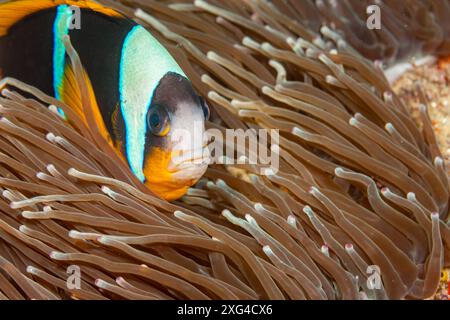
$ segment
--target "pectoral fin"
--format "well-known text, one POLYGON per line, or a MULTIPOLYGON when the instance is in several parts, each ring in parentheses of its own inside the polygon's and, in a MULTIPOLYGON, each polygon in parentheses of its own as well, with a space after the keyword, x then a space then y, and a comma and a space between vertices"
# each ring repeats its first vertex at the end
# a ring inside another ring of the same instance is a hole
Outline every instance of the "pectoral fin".
MULTIPOLYGON (((63 101, 84 121, 86 125, 88 124, 82 103, 81 94, 74 72, 71 65, 66 64, 62 86, 58 90, 63 101)), ((102 136, 111 146, 122 159, 124 159, 121 150, 121 145, 114 141, 107 129, 100 111, 92 84, 88 75, 84 69, 83 72, 83 81, 86 83, 94 120, 98 130, 102 136)))

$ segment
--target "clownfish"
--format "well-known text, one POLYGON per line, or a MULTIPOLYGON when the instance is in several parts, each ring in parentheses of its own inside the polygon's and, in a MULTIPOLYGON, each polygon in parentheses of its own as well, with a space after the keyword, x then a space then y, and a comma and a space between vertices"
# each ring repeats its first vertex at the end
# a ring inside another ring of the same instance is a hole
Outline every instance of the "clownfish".
POLYGON ((203 175, 207 168, 204 151, 206 146, 204 140, 205 122, 209 115, 209 109, 205 100, 195 92, 192 84, 176 61, 159 41, 141 25, 113 10, 91 1, 47 0, 19 0, 0 3, 0 77, 10 77, 19 79, 64 102, 72 108, 82 113, 81 97, 63 40, 67 36, 80 57, 97 126, 102 135, 128 165, 135 176, 157 195, 170 201, 181 197, 203 175), (180 146, 180 142, 173 139, 178 129, 191 135, 197 140, 180 146), (75 10, 73 6, 79 9, 79 28, 73 26, 75 10))

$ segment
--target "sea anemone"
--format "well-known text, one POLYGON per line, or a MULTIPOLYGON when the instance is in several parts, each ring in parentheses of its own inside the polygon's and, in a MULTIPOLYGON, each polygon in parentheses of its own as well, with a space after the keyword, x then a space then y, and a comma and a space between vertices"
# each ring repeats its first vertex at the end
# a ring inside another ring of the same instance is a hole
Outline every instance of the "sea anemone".
MULTIPOLYGON (((336 1, 189 1, 169 2, 137 0, 122 2, 100 1, 138 21, 156 36, 175 57, 196 88, 211 104, 214 113, 208 126, 223 132, 227 129, 279 129, 279 145, 261 141, 280 158, 278 171, 247 163, 211 165, 203 179, 180 200, 171 204, 153 195, 142 185, 95 131, 89 114, 77 115, 68 106, 15 79, 4 79, 9 85, 0 98, 0 247, 0 298, 13 299, 369 299, 423 299, 435 296, 443 267, 450 267, 449 180, 425 104, 420 105, 421 129, 416 125, 403 102, 393 91, 379 64, 366 59, 383 60, 388 65, 417 53, 447 54, 449 37, 442 11, 436 7, 443 1, 408 1, 408 7, 396 1, 384 1, 387 28, 377 32, 363 31, 364 2, 336 1), (404 11, 414 28, 405 30, 395 27, 404 11), (80 269, 80 286, 73 285, 67 271, 80 269), (64 111, 67 121, 59 117, 58 107, 64 111)), ((66 44, 77 75, 82 68, 68 38, 66 44)), ((248 153, 235 155, 244 161, 248 153)), ((79 76, 79 86, 83 95, 83 82, 79 76)))

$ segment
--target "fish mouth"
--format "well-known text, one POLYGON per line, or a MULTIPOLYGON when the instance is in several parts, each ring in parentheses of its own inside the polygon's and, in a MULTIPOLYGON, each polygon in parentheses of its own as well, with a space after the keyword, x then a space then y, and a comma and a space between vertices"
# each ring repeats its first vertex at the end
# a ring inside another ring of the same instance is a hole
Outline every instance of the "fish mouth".
POLYGON ((210 155, 209 151, 208 144, 207 144, 202 147, 196 149, 184 150, 173 156, 171 158, 167 168, 169 172, 174 173, 184 169, 184 168, 195 167, 201 167, 209 164, 210 160, 210 155))
POLYGON ((206 164, 192 164, 179 170, 172 173, 172 178, 178 180, 188 181, 192 181, 191 184, 195 183, 206 171, 208 166, 207 162, 206 164))
POLYGON ((172 178, 178 180, 196 180, 200 178, 205 172, 210 162, 210 159, 208 145, 206 145, 201 148, 190 150, 183 151, 180 155, 172 157, 167 169, 171 174, 172 178))

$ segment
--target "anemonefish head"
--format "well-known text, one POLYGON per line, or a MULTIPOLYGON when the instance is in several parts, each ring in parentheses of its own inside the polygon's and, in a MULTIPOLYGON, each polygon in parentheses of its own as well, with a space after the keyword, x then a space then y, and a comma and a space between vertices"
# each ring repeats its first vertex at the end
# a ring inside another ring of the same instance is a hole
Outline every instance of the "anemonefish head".
POLYGON ((137 177, 149 187, 154 193, 168 200, 174 200, 184 195, 188 188, 196 182, 206 171, 208 161, 205 137, 205 120, 209 115, 209 109, 204 99, 197 95, 187 77, 172 57, 160 43, 148 32, 143 28, 137 25, 130 33, 125 41, 121 59, 120 84, 119 83, 121 112, 125 125, 125 153, 130 167, 137 177))
POLYGON ((161 80, 154 94, 152 103, 147 114, 147 128, 146 145, 144 161, 144 173, 146 185, 157 194, 168 200, 176 199, 184 195, 188 188, 192 185, 203 175, 207 168, 208 155, 205 144, 204 136, 204 123, 209 114, 209 109, 204 99, 196 95, 189 80, 180 74, 174 73, 167 73, 161 80))

